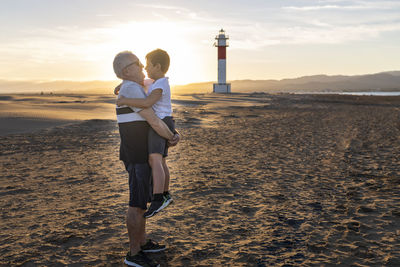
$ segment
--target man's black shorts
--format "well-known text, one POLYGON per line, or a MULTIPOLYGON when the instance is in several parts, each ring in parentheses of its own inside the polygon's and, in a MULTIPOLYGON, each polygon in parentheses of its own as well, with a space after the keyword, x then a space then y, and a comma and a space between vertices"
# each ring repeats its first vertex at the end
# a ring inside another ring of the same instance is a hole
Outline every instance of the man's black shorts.
POLYGON ((129 174, 129 206, 133 207, 137 207, 146 210, 147 208, 147 203, 151 201, 152 194, 151 173, 151 169, 148 163, 125 163, 126 170, 127 170, 129 174))
MULTIPOLYGON (((168 149, 167 140, 160 136, 151 128, 149 129, 148 144, 148 149, 149 154, 156 153, 163 155, 163 157, 167 157, 168 155, 168 149)), ((174 132, 175 128, 175 124, 173 118, 174 117, 168 116, 162 119, 172 132, 174 132)))

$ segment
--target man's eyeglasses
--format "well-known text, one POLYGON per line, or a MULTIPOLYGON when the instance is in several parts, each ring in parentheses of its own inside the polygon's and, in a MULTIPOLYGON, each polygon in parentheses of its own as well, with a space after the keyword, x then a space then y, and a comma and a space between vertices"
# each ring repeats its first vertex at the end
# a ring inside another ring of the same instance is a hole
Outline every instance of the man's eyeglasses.
POLYGON ((142 67, 143 65, 138 61, 131 63, 124 67, 124 69, 125 69, 131 66, 132 65, 137 65, 138 67, 142 67))

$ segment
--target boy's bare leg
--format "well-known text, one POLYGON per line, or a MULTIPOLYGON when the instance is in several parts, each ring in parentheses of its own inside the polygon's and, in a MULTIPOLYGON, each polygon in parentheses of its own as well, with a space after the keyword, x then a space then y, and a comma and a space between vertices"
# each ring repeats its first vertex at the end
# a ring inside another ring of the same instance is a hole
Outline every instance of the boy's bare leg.
POLYGON ((164 186, 164 190, 163 191, 165 192, 169 190, 169 186, 170 176, 169 169, 167 165, 166 158, 164 157, 162 162, 165 176, 164 186))
POLYGON ((127 226, 130 245, 130 255, 134 255, 140 251, 141 247, 140 246, 145 244, 146 242, 145 225, 146 220, 143 216, 145 210, 135 207, 128 207, 127 216, 127 221, 126 219, 127 226))
POLYGON ((153 179, 153 198, 150 206, 148 210, 144 214, 145 218, 149 218, 153 216, 158 212, 162 210, 166 206, 164 202, 164 194, 163 196, 164 189, 165 175, 163 165, 163 158, 161 154, 155 153, 149 154, 149 162, 152 169, 153 179))
POLYGON ((153 153, 149 155, 149 162, 152 169, 153 181, 153 195, 156 194, 162 194, 164 190, 165 175, 163 165, 163 158, 161 154, 155 153, 153 153))

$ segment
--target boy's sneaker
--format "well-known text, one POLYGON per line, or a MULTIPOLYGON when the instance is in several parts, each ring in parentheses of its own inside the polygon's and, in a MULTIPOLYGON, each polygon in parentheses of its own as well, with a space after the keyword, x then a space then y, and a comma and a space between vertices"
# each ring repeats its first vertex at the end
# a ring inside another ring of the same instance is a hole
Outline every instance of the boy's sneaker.
POLYGON ((163 196, 163 201, 152 201, 150 206, 148 210, 144 213, 144 217, 147 218, 149 218, 153 216, 168 206, 173 200, 169 192, 167 194, 163 196))
POLYGON ((153 242, 150 238, 141 248, 142 251, 147 253, 147 252, 151 253, 160 252, 166 250, 166 246, 165 245, 161 245, 155 242, 153 242))
POLYGON ((129 251, 124 261, 124 263, 128 265, 128 266, 143 267, 159 267, 160 265, 153 260, 149 258, 141 251, 140 251, 135 255, 131 256, 129 251))
POLYGON ((173 203, 173 200, 171 194, 169 192, 165 195, 164 196, 164 201, 163 206, 167 207, 172 201, 173 203))
POLYGON ((147 218, 149 218, 153 216, 164 208, 163 205, 164 201, 152 201, 148 210, 144 213, 144 217, 147 218))

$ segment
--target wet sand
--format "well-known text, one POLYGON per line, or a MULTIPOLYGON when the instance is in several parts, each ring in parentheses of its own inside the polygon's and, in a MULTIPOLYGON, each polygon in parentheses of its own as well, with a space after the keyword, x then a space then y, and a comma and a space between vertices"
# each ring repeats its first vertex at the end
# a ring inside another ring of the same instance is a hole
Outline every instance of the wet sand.
MULTIPOLYGON (((168 160, 172 176, 171 189, 175 202, 164 211, 148 221, 149 237, 168 245, 167 251, 153 256, 164 266, 400 266, 400 97, 304 95, 233 94, 229 96, 207 94, 176 97, 173 104, 177 125, 184 138, 171 152, 168 160)), ((119 138, 116 122, 100 115, 81 120, 67 116, 72 122, 29 133, 1 134, 1 168, 0 193, 1 218, 0 223, 0 266, 123 266, 122 262, 128 248, 125 220, 128 194, 127 187, 127 174, 118 158, 119 138)), ((100 106, 113 112, 112 97, 88 100, 92 108, 100 106)), ((81 102, 73 104, 80 110, 84 109, 81 102)))

